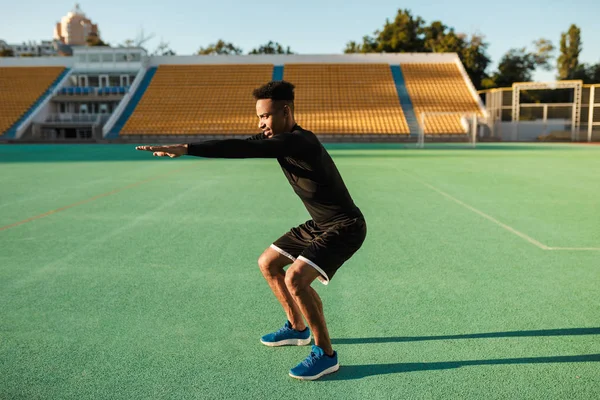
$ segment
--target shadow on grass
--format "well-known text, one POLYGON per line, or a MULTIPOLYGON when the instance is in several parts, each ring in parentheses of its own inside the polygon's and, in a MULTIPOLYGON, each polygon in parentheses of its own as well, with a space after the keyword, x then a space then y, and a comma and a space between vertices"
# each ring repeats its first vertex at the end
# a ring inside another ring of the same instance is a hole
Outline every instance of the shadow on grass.
POLYGON ((370 376, 410 372, 420 371, 453 369, 468 366, 493 365, 532 364, 561 363, 592 362, 600 362, 600 354, 589 354, 587 355, 558 356, 494 359, 453 361, 436 362, 424 363, 400 363, 378 364, 350 365, 342 365, 338 372, 321 378, 320 381, 344 380, 350 380, 359 379, 370 376))
POLYGON ((592 327, 588 328, 549 329, 543 330, 516 331, 481 333, 453 335, 423 336, 408 336, 386 337, 347 338, 331 338, 332 344, 359 344, 382 343, 392 343, 407 342, 441 340, 469 339, 488 338, 528 337, 561 336, 594 335, 600 334, 600 327, 592 327))
MULTIPOLYGON (((496 359, 434 362, 426 363, 397 363, 353 365, 342 365, 337 373, 323 377, 321 381, 336 380, 346 380, 359 379, 370 376, 419 371, 453 369, 465 366, 492 365, 525 364, 586 362, 600 362, 600 354, 588 354, 587 355, 555 356, 496 359)), ((332 338, 332 345, 350 344, 396 343, 407 342, 442 340, 476 339, 491 338, 532 337, 564 336, 595 335, 600 334, 600 327, 583 328, 550 329, 538 330, 497 332, 451 335, 419 336, 372 337, 360 338, 332 338)))

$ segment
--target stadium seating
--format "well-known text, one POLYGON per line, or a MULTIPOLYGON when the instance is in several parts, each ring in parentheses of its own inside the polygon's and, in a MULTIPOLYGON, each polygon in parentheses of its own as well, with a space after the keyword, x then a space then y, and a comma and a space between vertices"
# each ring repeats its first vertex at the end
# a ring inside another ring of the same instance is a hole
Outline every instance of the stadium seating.
POLYGON ((421 123, 421 115, 425 112, 456 112, 456 115, 426 115, 425 124, 425 134, 464 134, 465 130, 460 117, 469 112, 482 116, 480 108, 468 87, 466 82, 457 65, 452 63, 416 63, 414 64, 402 64, 401 67, 409 94, 419 123, 421 123))
POLYGON ((64 71, 64 67, 0 67, 0 134, 7 131, 10 127, 18 121, 51 85, 59 76, 64 71))
POLYGON ((323 134, 409 134, 409 129, 400 104, 389 65, 385 64, 285 64, 284 79, 293 83, 296 87, 296 118, 299 124, 316 133, 323 134))
POLYGON ((160 65, 155 75, 135 110, 121 131, 121 135, 134 134, 172 134, 176 135, 187 134, 251 134, 259 132, 254 100, 252 96, 253 89, 271 80, 274 65, 248 65, 231 64, 227 65, 160 65))
MULTIPOLYGON (((251 90, 272 79, 273 65, 228 64, 224 65, 160 65, 139 103, 121 131, 121 135, 136 134, 251 134, 258 131, 251 90)), ((398 98, 389 64, 367 64, 285 64, 283 78, 296 84, 296 118, 299 124, 319 134, 409 134, 409 128, 398 98)), ((461 134, 466 131, 461 117, 470 112, 482 115, 479 107, 457 65, 450 63, 401 64, 407 90, 411 98, 417 119, 421 122, 421 115, 425 112, 457 113, 453 115, 428 115, 426 119, 426 134, 461 134)))

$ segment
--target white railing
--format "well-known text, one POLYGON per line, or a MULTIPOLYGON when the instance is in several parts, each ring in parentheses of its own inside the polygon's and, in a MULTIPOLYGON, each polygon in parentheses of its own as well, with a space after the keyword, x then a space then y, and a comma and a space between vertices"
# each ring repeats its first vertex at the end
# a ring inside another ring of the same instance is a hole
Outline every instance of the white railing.
POLYGON ((27 128, 33 121, 37 113, 45 107, 46 107, 51 100, 53 96, 54 90, 63 86, 73 72, 71 68, 68 73, 58 82, 52 93, 48 94, 45 98, 29 115, 25 120, 20 123, 16 130, 15 138, 19 138, 23 135, 27 128))
POLYGON ((477 103, 482 114, 484 119, 488 120, 488 113, 486 108, 483 102, 465 69, 462 63, 458 57, 456 63, 457 66, 462 75, 465 82, 473 98, 477 103))
POLYGON ((50 114, 45 118, 44 122, 52 123, 53 122, 62 123, 67 122, 67 123, 71 122, 73 123, 88 122, 92 123, 99 122, 102 116, 108 117, 108 114, 50 114))
POLYGON ((79 96, 99 96, 97 97, 116 95, 124 95, 130 90, 128 86, 118 86, 96 87, 88 86, 84 87, 80 86, 65 86, 60 88, 56 88, 53 92, 53 96, 70 96, 74 97, 79 96), (116 89, 117 93, 111 92, 116 89), (81 88, 80 92, 75 91, 81 88), (74 90, 67 90, 72 89, 74 90))
POLYGON ((149 68, 145 67, 139 70, 135 78, 128 91, 121 100, 109 119, 103 128, 103 137, 107 135, 113 127, 123 112, 125 108, 137 90, 149 68))
POLYGON ((588 117, 587 136, 587 141, 590 142, 592 141, 593 130, 594 126, 600 126, 600 121, 594 121, 594 112, 596 109, 600 109, 600 105, 596 101, 596 96, 600 97, 600 90, 596 94, 596 89, 600 89, 600 87, 600 85, 592 85, 590 88, 588 117))

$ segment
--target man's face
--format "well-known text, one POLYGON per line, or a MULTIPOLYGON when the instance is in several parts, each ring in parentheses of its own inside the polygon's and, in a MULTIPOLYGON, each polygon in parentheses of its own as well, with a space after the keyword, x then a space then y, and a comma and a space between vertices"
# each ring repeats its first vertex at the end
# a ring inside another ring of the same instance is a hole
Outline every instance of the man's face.
POLYGON ((273 136, 285 132, 290 110, 286 105, 281 102, 277 102, 270 99, 261 99, 257 100, 256 107, 257 115, 259 119, 258 127, 262 130, 265 136, 269 138, 273 136))

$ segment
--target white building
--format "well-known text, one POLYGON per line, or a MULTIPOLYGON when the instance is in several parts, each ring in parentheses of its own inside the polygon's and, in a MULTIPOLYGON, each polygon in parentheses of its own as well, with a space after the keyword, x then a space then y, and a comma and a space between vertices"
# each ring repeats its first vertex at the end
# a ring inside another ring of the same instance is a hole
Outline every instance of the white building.
POLYGON ((18 44, 10 44, 0 39, 0 50, 12 50, 15 57, 28 56, 50 56, 57 55, 57 51, 56 51, 52 41, 42 41, 39 43, 31 41, 26 43, 18 44))
POLYGON ((88 37, 93 36, 99 37, 98 26, 91 21, 81 10, 78 3, 76 4, 74 9, 61 19, 61 22, 57 23, 54 30, 54 39, 71 46, 81 46, 86 45, 88 37))

